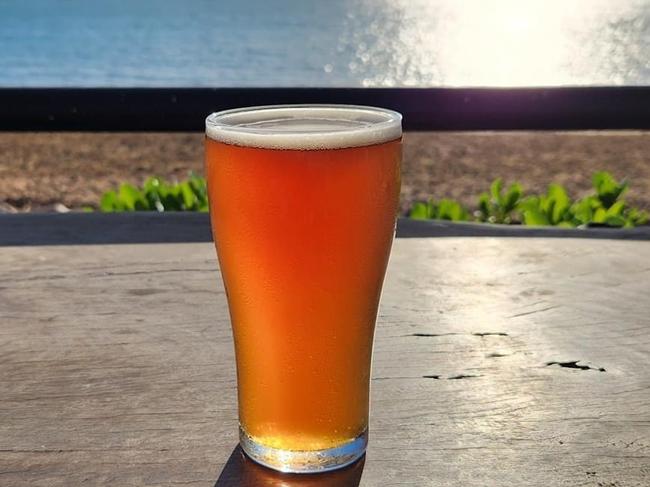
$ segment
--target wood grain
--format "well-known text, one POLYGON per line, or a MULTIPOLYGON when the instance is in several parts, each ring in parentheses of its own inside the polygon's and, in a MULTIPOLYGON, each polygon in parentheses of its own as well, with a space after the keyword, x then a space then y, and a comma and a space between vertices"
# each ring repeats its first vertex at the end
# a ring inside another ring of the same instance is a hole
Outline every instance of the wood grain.
POLYGON ((365 462, 343 472, 321 477, 281 476, 250 464, 236 448, 236 381, 226 301, 211 243, 5 247, 0 250, 0 485, 5 486, 282 486, 566 486, 621 487, 650 486, 650 243, 637 241, 481 237, 396 240, 384 292, 375 345, 370 446, 365 462))

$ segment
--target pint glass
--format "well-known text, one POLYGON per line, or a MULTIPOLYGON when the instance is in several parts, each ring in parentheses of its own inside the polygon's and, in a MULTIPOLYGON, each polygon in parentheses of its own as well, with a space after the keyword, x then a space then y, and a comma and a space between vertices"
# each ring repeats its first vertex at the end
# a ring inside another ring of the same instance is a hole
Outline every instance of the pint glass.
POLYGON ((260 464, 285 472, 314 472, 330 470, 350 464, 364 454, 367 443, 370 371, 374 330, 381 290, 395 229, 400 183, 401 139, 401 115, 389 110, 357 106, 292 105, 245 108, 214 113, 206 119, 206 169, 212 230, 227 297, 234 339, 237 368, 240 444, 247 455, 260 464))

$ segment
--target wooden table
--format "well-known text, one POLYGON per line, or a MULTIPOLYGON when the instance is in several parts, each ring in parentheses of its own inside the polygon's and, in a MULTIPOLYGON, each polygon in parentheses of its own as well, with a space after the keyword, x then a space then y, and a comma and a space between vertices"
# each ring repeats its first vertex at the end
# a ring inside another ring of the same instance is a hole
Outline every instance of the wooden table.
MULTIPOLYGON (((226 302, 211 242, 0 247, 0 486, 285 486, 568 486, 623 487, 650 486, 650 242, 639 241, 551 238, 455 237, 396 239, 387 277, 376 335, 372 388, 371 439, 366 461, 339 473, 313 477, 282 476, 252 464, 237 450, 236 380, 226 302)), ((5 219, 0 232, 12 230, 5 219)))

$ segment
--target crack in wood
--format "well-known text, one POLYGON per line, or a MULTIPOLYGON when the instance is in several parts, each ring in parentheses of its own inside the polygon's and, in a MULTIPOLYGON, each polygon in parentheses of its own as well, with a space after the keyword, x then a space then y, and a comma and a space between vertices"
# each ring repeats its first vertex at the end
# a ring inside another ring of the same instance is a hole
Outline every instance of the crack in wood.
POLYGON ((557 365, 564 368, 568 368, 582 370, 594 370, 602 372, 606 372, 606 369, 602 367, 592 367, 588 365, 579 364, 580 360, 576 361, 565 361, 567 362, 552 361, 548 362, 544 365, 548 366, 557 365))
POLYGON ((464 374, 460 374, 444 378, 440 375, 436 374, 432 374, 428 375, 423 375, 422 378, 440 380, 440 379, 453 380, 458 380, 472 378, 477 378, 482 376, 480 375, 464 374))
POLYGON ((189 272, 210 272, 210 270, 205 268, 198 269, 194 268, 183 268, 177 269, 173 268, 171 269, 151 269, 139 271, 119 272, 109 271, 89 274, 88 277, 107 277, 120 276, 143 275, 153 275, 163 273, 171 273, 178 272, 182 273, 189 272))
POLYGON ((509 354, 500 352, 493 352, 486 355, 486 358, 499 358, 509 356, 509 354))
POLYGON ((79 448, 75 449, 57 448, 46 448, 42 449, 0 449, 0 453, 19 453, 40 454, 63 453, 79 453, 102 452, 116 452, 131 451, 154 452, 163 452, 170 451, 168 448, 142 449, 133 450, 121 448, 79 448))
MULTIPOLYGON (((454 336, 465 335, 467 334, 455 332, 441 333, 429 333, 419 332, 417 333, 413 333, 401 336, 426 337, 433 337, 454 336)), ((468 335, 481 337, 490 336, 510 336, 504 332, 473 332, 468 335)))
POLYGON ((407 335, 402 335, 404 336, 425 337, 438 337, 445 336, 460 335, 460 333, 456 333, 450 332, 452 333, 442 333, 438 334, 434 333, 414 333, 407 335))
POLYGON ((512 315, 507 318, 513 318, 525 316, 537 313, 540 313, 554 309, 560 307, 557 305, 553 305, 555 306, 551 306, 544 308, 536 310, 520 313, 513 315, 512 315))

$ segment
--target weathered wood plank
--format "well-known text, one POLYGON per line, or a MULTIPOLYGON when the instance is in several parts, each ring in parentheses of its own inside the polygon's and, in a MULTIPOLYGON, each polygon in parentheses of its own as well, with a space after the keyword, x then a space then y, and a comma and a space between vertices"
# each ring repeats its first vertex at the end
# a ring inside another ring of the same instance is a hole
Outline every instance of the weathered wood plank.
POLYGON ((569 486, 648 486, 650 479, 650 246, 647 242, 559 239, 444 238, 396 240, 378 324, 373 374, 371 442, 365 465, 325 478, 280 477, 241 459, 236 447, 236 411, 234 363, 226 304, 211 243, 24 247, 0 248, 0 486, 148 485, 249 486, 271 485, 454 486, 492 485, 569 486))

